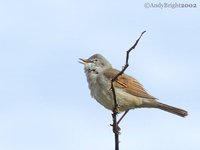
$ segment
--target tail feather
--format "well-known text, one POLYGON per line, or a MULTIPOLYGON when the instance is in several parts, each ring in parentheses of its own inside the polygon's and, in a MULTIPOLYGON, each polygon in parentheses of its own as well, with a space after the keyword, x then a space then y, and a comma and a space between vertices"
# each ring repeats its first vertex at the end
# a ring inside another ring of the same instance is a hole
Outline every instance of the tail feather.
POLYGON ((188 115, 188 112, 182 109, 171 106, 163 103, 157 102, 157 108, 158 108, 165 111, 175 114, 179 116, 184 117, 188 115))

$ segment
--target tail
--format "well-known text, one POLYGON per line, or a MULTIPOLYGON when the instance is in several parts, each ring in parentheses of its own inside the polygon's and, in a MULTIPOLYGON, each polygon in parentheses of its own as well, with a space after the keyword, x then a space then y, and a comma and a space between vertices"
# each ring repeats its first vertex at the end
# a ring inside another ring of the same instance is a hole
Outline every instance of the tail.
POLYGON ((188 115, 188 112, 182 109, 178 108, 165 104, 158 102, 156 102, 157 106, 156 107, 162 110, 175 114, 179 116, 184 117, 188 115))

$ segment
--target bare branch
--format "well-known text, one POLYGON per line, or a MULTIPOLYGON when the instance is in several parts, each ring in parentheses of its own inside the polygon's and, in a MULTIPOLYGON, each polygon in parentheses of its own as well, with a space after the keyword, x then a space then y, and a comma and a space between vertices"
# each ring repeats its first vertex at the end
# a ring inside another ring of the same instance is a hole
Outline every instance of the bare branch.
POLYGON ((113 78, 112 77, 111 83, 111 87, 113 95, 114 102, 113 115, 112 113, 113 121, 113 130, 115 137, 115 150, 119 150, 119 134, 120 129, 118 125, 120 121, 121 121, 128 111, 128 109, 125 113, 122 117, 122 118, 119 119, 119 121, 117 121, 118 107, 118 103, 116 99, 116 95, 114 86, 113 84, 116 79, 121 75, 122 75, 127 68, 128 68, 129 64, 128 65, 129 58, 129 54, 137 45, 139 41, 142 36, 146 31, 143 31, 140 36, 136 41, 134 45, 127 51, 126 56, 126 60, 125 65, 121 71, 113 78))

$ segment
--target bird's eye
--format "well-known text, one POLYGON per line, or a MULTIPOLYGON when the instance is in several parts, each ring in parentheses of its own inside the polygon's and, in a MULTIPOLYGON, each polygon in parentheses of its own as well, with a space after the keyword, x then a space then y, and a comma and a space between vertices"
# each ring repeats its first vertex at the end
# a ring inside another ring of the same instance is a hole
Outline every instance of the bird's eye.
POLYGON ((94 62, 97 62, 99 60, 95 59, 94 58, 94 62))

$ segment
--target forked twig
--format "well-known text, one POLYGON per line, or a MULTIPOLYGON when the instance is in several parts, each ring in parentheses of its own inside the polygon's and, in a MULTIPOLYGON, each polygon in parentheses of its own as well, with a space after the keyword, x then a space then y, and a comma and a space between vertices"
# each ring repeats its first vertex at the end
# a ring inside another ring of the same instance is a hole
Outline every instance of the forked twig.
MULTIPOLYGON (((115 137, 115 150, 119 150, 119 134, 120 129, 118 125, 117 117, 118 111, 118 102, 117 104, 115 89, 113 84, 116 79, 121 75, 122 75, 127 68, 128 68, 129 64, 128 65, 129 58, 129 54, 137 45, 139 41, 142 36, 146 31, 143 31, 140 36, 136 41, 134 45, 126 52, 126 60, 125 65, 121 71, 114 77, 112 78, 111 83, 111 87, 113 95, 114 103, 114 107, 112 116, 113 118, 113 130, 115 137)), ((120 118, 119 123, 121 120, 120 118)))

